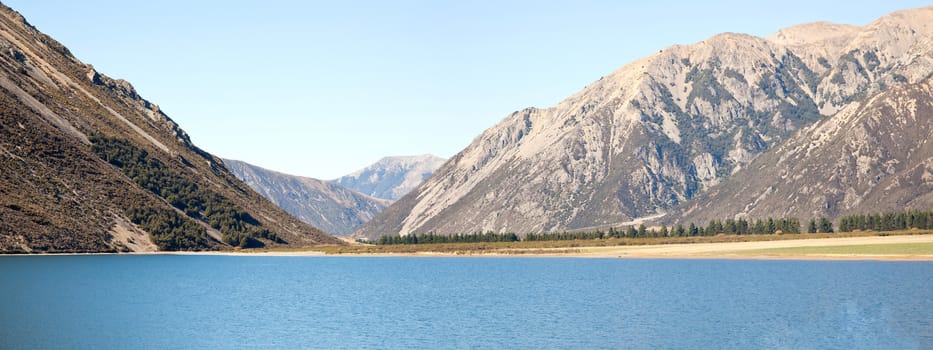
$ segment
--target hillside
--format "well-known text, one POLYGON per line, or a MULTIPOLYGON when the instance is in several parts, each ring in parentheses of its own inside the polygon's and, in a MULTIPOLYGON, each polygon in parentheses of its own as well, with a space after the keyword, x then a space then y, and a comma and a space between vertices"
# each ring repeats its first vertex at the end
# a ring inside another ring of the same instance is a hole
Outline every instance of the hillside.
POLYGON ((66 47, 40 32, 14 11, 0 4, 0 252, 91 252, 224 249, 231 246, 298 245, 337 243, 336 239, 292 217, 254 192, 228 172, 220 159, 194 146, 186 133, 154 104, 142 98, 128 82, 107 77, 73 56, 66 47))
MULTIPOLYGON (((661 216, 705 193, 732 176, 742 173, 756 158, 785 143, 802 130, 894 86, 920 83, 933 72, 933 7, 891 13, 863 27, 822 23, 807 24, 782 30, 767 38, 727 32, 692 45, 675 45, 616 70, 551 108, 529 108, 515 112, 477 137, 474 142, 438 169, 429 180, 402 198, 356 232, 356 236, 374 238, 384 234, 476 232, 489 230, 503 232, 538 232, 624 224, 640 218, 661 216)), ((904 193, 916 190, 910 183, 894 184, 889 193, 904 193)), ((796 185, 816 186, 823 178, 811 177, 796 185)), ((834 209, 828 208, 812 214, 834 215, 834 209)), ((821 167, 826 159, 815 159, 810 167, 821 167)))
POLYGON ((262 168, 245 162, 225 159, 225 164, 234 175, 254 190, 300 220, 335 235, 348 235, 374 217, 390 204, 389 200, 375 198, 344 188, 333 183, 315 179, 285 174, 262 168))
POLYGON ((749 164, 746 170, 738 173, 681 208, 671 213, 670 219, 701 223, 713 218, 726 218, 737 216, 756 218, 769 217, 792 217, 809 218, 821 216, 835 217, 860 213, 901 211, 905 208, 933 208, 933 77, 918 83, 900 85, 860 102, 854 103, 836 114, 804 129, 792 139, 773 150, 762 155, 749 164))

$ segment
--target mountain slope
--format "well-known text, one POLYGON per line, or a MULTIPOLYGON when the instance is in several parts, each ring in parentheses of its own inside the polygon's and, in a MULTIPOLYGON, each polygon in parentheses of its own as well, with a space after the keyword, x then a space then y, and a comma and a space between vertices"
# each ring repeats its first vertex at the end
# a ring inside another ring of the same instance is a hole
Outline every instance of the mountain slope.
POLYGON ((348 235, 382 211, 391 203, 387 200, 374 198, 339 186, 335 184, 316 179, 285 174, 266 169, 240 161, 224 159, 226 166, 235 176, 257 192, 300 220, 335 235, 348 235))
POLYGON ((395 201, 403 196, 419 185, 447 160, 431 155, 421 155, 419 156, 406 156, 386 157, 365 168, 332 181, 341 186, 374 197, 395 201))
POLYGON ((933 7, 892 13, 862 27, 818 23, 788 28, 767 39, 728 32, 692 45, 677 45, 627 65, 597 81, 553 107, 545 109, 531 108, 515 112, 476 138, 474 142, 439 169, 430 179, 387 209, 355 234, 363 237, 420 232, 455 233, 482 230, 524 232, 547 231, 616 224, 663 213, 690 200, 741 170, 759 155, 787 140, 804 127, 894 85, 919 82, 933 71, 933 29, 933 7))
POLYGON ((792 139, 749 164, 748 169, 729 178, 670 216, 686 222, 701 222, 735 216, 757 218, 770 216, 808 218, 823 216, 833 217, 858 213, 902 210, 906 208, 933 209, 933 77, 922 82, 895 87, 861 102, 854 103, 835 115, 805 129, 792 139))
POLYGON ((230 246, 301 245, 339 242, 334 238, 295 219, 248 188, 227 171, 220 159, 194 146, 185 132, 155 105, 140 97, 129 83, 107 77, 79 61, 62 45, 29 25, 21 15, 0 4, 0 252, 92 252, 166 249, 171 250, 217 249, 230 246))

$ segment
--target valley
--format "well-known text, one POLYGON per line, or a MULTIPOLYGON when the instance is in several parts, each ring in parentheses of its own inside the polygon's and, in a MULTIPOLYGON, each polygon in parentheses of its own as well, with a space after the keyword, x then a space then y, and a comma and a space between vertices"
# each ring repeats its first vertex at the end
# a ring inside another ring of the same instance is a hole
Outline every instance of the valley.
MULTIPOLYGON (((854 215, 933 208, 933 71, 933 7, 899 11, 881 17, 864 26, 813 23, 784 28, 765 38, 727 32, 690 45, 675 45, 622 66, 552 107, 519 109, 479 135, 450 160, 431 155, 388 157, 332 181, 296 176, 217 156, 195 146, 185 131, 153 103, 142 98, 129 82, 110 78, 74 57, 64 46, 34 28, 16 12, 4 6, 0 20, 2 77, 0 145, 3 160, 0 181, 0 251, 7 253, 63 253, 250 249, 298 249, 346 242, 335 235, 368 242, 401 243, 426 239, 453 244, 469 240, 458 234, 488 232, 512 235, 494 239, 532 241, 603 238, 684 239, 695 236, 851 231, 854 215)), ((898 225, 898 229, 927 226, 898 225)), ((871 226, 876 231, 895 227, 871 226)))
POLYGON ((0 349, 933 349, 933 5, 919 1, 839 3, 786 0, 778 2, 429 2, 357 1, 211 2, 171 0, 155 2, 1 0, 0 23, 0 349))

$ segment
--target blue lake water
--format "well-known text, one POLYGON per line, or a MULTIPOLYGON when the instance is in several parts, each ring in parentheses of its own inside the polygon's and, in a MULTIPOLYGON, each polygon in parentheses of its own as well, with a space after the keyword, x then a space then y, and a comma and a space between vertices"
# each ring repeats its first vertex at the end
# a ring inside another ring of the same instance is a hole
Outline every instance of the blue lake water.
POLYGON ((202 256, 35 256, 27 257, 0 257, 0 349, 58 348, 179 348, 220 349, 243 348, 398 349, 478 348, 495 349, 933 349, 933 262, 662 260, 528 258, 256 257, 202 256))

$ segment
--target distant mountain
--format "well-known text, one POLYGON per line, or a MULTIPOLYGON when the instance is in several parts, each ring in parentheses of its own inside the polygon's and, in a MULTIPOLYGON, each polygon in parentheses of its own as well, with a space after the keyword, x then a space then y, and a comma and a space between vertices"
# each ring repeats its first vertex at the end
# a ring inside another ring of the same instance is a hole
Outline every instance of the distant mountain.
POLYGON ((421 155, 419 156, 407 156, 385 157, 374 164, 350 174, 332 181, 340 186, 360 192, 370 196, 395 201, 403 196, 419 185, 447 160, 431 155, 421 155))
POLYGON ((262 168, 245 162, 225 159, 224 161, 230 171, 238 178, 257 192, 300 220, 335 235, 347 235, 375 216, 391 203, 389 200, 375 198, 347 189, 335 184, 316 179, 285 174, 262 168))
MULTIPOLYGON (((933 7, 891 13, 863 27, 818 22, 784 29, 767 38, 731 33, 721 34, 692 45, 676 45, 626 65, 551 108, 529 108, 515 112, 477 137, 474 142, 438 169, 432 177, 357 231, 356 236, 375 238, 382 234, 439 233, 491 231, 524 233, 617 225, 641 218, 663 216, 743 172, 755 161, 820 121, 860 105, 870 105, 868 99, 896 86, 922 83, 933 71, 933 7)), ((896 168, 889 175, 921 165, 917 162, 931 155, 924 147, 909 156, 896 152, 889 157, 877 155, 860 163, 896 168)), ((780 215, 783 211, 831 216, 846 211, 837 209, 838 201, 797 211, 780 206, 781 197, 771 196, 767 207, 759 205, 755 215, 780 215)), ((793 182, 794 186, 841 189, 833 198, 861 188, 851 177, 807 177, 809 182, 793 182), (821 181, 840 181, 840 185, 827 186, 821 181)), ((890 182, 886 193, 903 193, 922 190, 914 180, 890 182)), ((835 167, 835 159, 805 157, 796 169, 835 167)), ((878 149, 891 147, 873 144, 887 138, 876 134, 890 128, 866 128, 865 142, 878 149)), ((824 201, 826 196, 811 192, 811 200, 824 201)), ((767 168, 760 174, 785 171, 767 168)), ((923 204, 912 200, 901 205, 923 204)), ((883 118, 907 118, 894 114, 883 118)), ((847 194, 848 198, 871 198, 847 194)), ((886 113, 902 111, 877 109, 886 113)), ((715 215, 728 215, 724 209, 715 215)), ((824 137, 841 140, 838 135, 824 137)))
POLYGON ((21 252, 99 252, 161 250, 196 250, 279 245, 301 246, 325 243, 340 243, 337 239, 295 219, 249 188, 228 172, 220 159, 194 146, 186 133, 154 104, 142 98, 128 82, 109 78, 75 58, 66 47, 29 25, 19 13, 0 4, 0 253, 21 252))
POLYGON ((280 173, 236 160, 223 160, 234 175, 253 189, 300 220, 336 235, 348 235, 373 218, 383 210, 395 199, 403 195, 418 185, 443 163, 444 159, 429 155, 403 157, 387 157, 364 169, 332 181, 325 181, 280 173))

